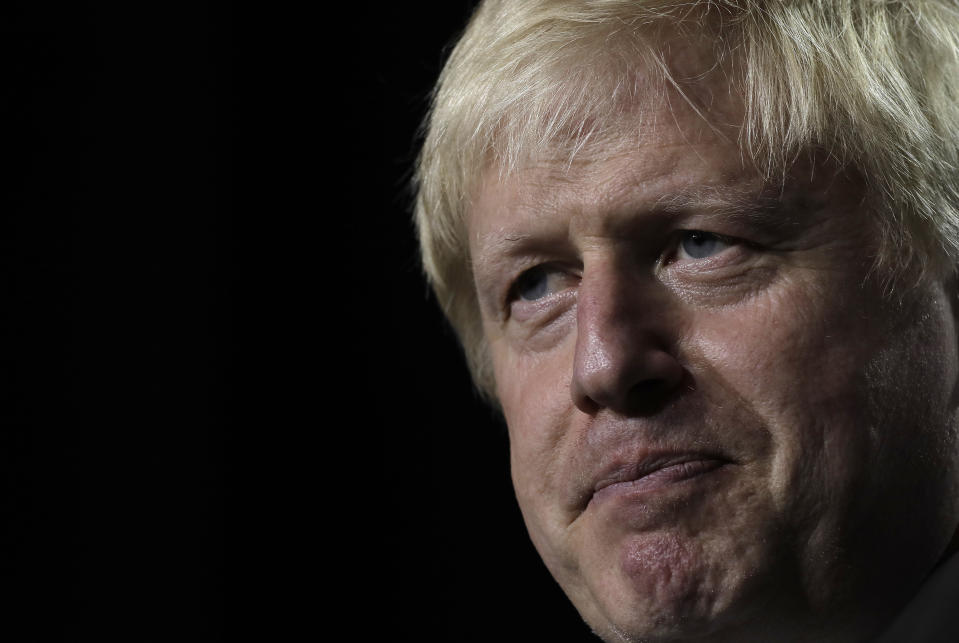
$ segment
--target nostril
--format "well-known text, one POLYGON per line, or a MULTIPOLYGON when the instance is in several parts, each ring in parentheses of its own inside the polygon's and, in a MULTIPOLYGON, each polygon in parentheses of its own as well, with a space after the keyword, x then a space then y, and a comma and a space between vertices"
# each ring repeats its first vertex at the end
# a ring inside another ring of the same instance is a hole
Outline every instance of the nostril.
POLYGON ((604 408, 611 410, 622 415, 648 415, 657 412, 674 397, 684 379, 685 369, 672 359, 671 367, 660 369, 655 377, 630 376, 627 372, 624 377, 616 378, 594 373, 589 377, 574 378, 571 393, 578 408, 588 414, 593 414, 604 408))
POLYGON ((661 379, 651 379, 636 383, 633 387, 632 394, 643 395, 656 394, 666 388, 667 384, 665 380, 661 379))
POLYGON ((656 414, 669 402, 677 388, 675 382, 667 379, 648 379, 636 383, 627 393, 627 399, 620 404, 622 413, 633 416, 642 416, 656 414))

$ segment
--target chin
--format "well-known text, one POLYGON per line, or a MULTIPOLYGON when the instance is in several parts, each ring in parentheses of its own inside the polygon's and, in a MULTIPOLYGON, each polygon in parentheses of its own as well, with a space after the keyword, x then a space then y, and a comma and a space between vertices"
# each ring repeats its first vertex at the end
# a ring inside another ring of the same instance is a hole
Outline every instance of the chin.
POLYGON ((607 560, 605 567, 595 567, 592 581, 587 578, 588 590, 579 602, 571 595, 579 610, 594 631, 605 641, 630 642, 646 641, 721 640, 738 631, 733 640, 748 634, 740 629, 745 622, 756 624, 756 613, 773 607, 763 598, 781 593, 771 589, 768 579, 777 577, 773 570, 757 568, 748 561, 769 560, 762 551, 732 550, 719 551, 669 532, 635 535, 622 544, 617 560, 607 560))

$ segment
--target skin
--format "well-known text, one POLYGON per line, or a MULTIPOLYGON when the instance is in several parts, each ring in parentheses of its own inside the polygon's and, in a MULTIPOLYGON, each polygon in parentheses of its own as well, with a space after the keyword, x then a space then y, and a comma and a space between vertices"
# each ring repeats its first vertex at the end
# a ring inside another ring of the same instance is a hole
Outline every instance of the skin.
POLYGON ((795 166, 783 184, 768 185, 756 174, 735 143, 674 100, 644 107, 646 127, 633 146, 614 156, 563 163, 540 160, 506 177, 491 171, 475 194, 468 222, 473 270, 499 398, 509 428, 513 483, 531 537, 549 570, 596 633, 608 641, 861 641, 881 630, 945 553, 959 522, 959 441, 956 434, 957 380, 956 283, 949 274, 933 274, 886 297, 887 275, 872 269, 879 236, 859 179, 815 160, 795 166))

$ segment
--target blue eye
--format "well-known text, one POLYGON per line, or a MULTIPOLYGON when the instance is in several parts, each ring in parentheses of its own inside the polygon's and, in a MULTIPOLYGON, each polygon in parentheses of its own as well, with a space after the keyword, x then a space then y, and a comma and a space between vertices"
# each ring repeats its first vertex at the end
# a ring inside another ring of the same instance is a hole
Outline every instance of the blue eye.
POLYGON ((514 295, 526 301, 535 301, 547 295, 549 291, 549 272, 540 265, 523 273, 517 280, 514 286, 514 295))
POLYGON ((680 258, 703 259, 720 252, 726 249, 730 245, 723 238, 711 233, 700 231, 686 231, 683 234, 678 247, 680 254, 686 256, 680 258))

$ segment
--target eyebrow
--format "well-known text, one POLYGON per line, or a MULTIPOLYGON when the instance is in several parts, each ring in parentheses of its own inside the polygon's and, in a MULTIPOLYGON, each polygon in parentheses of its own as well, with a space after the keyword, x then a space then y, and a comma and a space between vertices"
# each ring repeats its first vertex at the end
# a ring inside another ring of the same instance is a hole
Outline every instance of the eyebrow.
POLYGON ((697 186, 683 189, 677 192, 662 196, 650 210, 665 213, 686 213, 690 211, 702 212, 708 216, 728 217, 755 222, 766 219, 784 209, 787 204, 781 194, 773 195, 766 189, 757 194, 755 190, 745 190, 725 187, 721 188, 697 186))
POLYGON ((485 302, 491 304, 495 303, 488 298, 498 291, 500 285, 497 280, 497 274, 507 265, 519 262, 520 258, 539 253, 546 254, 560 242, 568 241, 567 230, 556 230, 554 234, 526 234, 522 233, 490 234, 483 240, 481 256, 472 255, 472 271, 481 305, 485 302))
MULTIPOLYGON (((661 196, 653 203, 642 208, 647 215, 681 215, 695 212, 707 218, 722 218, 770 228, 783 229, 798 225, 803 215, 819 210, 827 204, 825 200, 815 198, 806 191, 798 190, 792 195, 770 186, 760 189, 744 189, 725 186, 689 186, 661 196)), ((511 231, 504 234, 488 234, 482 243, 484 254, 503 257, 540 245, 547 246, 566 234, 564 229, 555 231, 555 235, 511 231)))
MULTIPOLYGON (((726 186, 688 186, 660 197, 642 210, 651 215, 680 215, 696 212, 707 220, 714 218, 734 221, 764 229, 770 232, 783 232, 799 227, 807 215, 824 207, 827 201, 816 198, 804 190, 796 190, 791 193, 769 186, 759 189, 744 189, 726 186)), ((488 234, 482 241, 482 257, 472 257, 476 264, 495 264, 511 258, 541 251, 545 254, 559 242, 567 241, 568 230, 564 227, 550 230, 549 234, 509 232, 488 234)))
POLYGON ((683 214, 692 211, 698 212, 708 220, 715 217, 751 226, 772 233, 788 233, 801 227, 812 215, 828 206, 829 201, 811 190, 798 188, 786 189, 772 185, 767 185, 758 190, 752 190, 723 187, 690 187, 660 198, 652 209, 667 214, 683 214))

